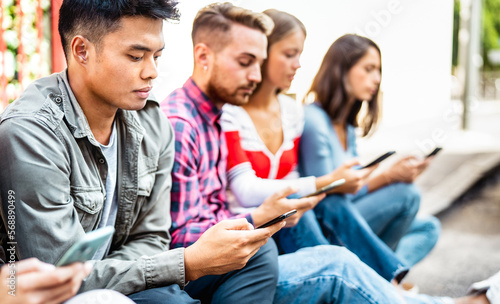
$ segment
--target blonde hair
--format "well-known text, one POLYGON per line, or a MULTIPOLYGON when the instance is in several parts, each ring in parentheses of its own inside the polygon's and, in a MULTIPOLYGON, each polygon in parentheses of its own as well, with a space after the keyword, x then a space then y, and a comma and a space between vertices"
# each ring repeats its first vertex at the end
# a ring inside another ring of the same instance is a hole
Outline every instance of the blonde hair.
POLYGON ((272 19, 263 13, 254 12, 250 10, 235 6, 227 2, 225 3, 217 3, 211 4, 201 9, 197 14, 193 22, 192 37, 193 45, 200 43, 205 43, 214 49, 219 50, 225 46, 230 40, 229 32, 233 23, 235 23, 254 29, 258 30, 265 34, 266 36, 270 34, 274 26, 272 19))

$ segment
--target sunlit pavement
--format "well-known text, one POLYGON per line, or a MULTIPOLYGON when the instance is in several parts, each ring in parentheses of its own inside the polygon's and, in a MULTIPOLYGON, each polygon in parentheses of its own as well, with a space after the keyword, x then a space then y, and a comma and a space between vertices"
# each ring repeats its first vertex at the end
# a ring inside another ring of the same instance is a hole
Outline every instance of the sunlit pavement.
POLYGON ((426 293, 434 295, 463 296, 472 282, 483 280, 500 270, 500 168, 491 176, 477 185, 449 208, 437 215, 442 224, 442 234, 436 246, 429 256, 411 270, 406 280, 418 285, 421 293, 426 293))
POLYGON ((372 158, 388 150, 396 150, 397 154, 382 165, 387 166, 405 154, 424 155, 436 145, 443 146, 443 151, 436 157, 427 170, 416 182, 422 192, 421 212, 437 215, 442 223, 442 234, 435 248, 429 256, 411 270, 405 281, 417 284, 421 293, 436 295, 461 296, 465 294, 470 283, 484 279, 500 270, 500 101, 488 101, 477 104, 471 114, 469 131, 460 130, 460 116, 439 116, 401 126, 391 127, 381 127, 372 137, 360 141, 359 148, 362 162, 368 161, 372 158))

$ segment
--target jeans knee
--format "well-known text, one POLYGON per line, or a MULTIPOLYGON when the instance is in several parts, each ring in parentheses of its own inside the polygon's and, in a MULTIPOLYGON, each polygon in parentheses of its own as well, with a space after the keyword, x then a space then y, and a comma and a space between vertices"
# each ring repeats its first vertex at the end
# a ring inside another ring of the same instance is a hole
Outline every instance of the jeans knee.
POLYGON ((429 239, 433 244, 437 243, 438 240, 441 233, 441 224, 439 220, 436 217, 432 216, 428 216, 421 218, 417 218, 416 220, 420 221, 422 226, 422 229, 426 231, 429 239))
POLYGON ((393 192, 396 197, 401 199, 404 204, 406 209, 409 213, 416 214, 420 208, 421 194, 419 189, 412 183, 409 184, 405 183, 395 183, 389 187, 393 187, 393 192))
POLYGON ((262 270, 267 280, 277 283, 279 274, 278 259, 278 250, 276 244, 271 237, 266 244, 260 248, 260 249, 257 253, 250 261, 253 265, 252 267, 257 267, 262 270))
POLYGON ((326 196, 315 208, 314 211, 318 218, 342 218, 344 214, 352 212, 353 207, 350 200, 344 195, 335 194, 326 196))
POLYGON ((335 263, 338 265, 342 265, 343 268, 355 268, 361 263, 358 256, 345 247, 341 246, 331 245, 326 245, 322 246, 316 246, 315 248, 318 254, 325 258, 330 262, 324 264, 335 263))

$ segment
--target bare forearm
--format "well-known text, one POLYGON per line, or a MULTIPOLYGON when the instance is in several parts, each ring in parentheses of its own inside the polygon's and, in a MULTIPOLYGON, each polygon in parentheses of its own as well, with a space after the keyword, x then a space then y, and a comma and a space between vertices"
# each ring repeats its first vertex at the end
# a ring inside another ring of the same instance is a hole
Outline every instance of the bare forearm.
POLYGON ((393 183, 394 179, 392 178, 388 172, 384 172, 371 178, 368 182, 368 191, 371 192, 375 191, 381 188, 393 183))

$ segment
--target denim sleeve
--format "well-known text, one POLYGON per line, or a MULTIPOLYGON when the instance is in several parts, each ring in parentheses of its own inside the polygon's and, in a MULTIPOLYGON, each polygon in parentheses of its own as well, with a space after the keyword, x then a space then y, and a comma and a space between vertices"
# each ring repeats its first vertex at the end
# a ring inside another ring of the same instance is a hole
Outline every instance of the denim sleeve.
POLYGON ((305 108, 305 121, 304 130, 300 141, 299 156, 299 167, 301 176, 322 176, 328 174, 336 168, 333 161, 332 152, 330 149, 328 125, 321 116, 312 111, 313 104, 305 108))

